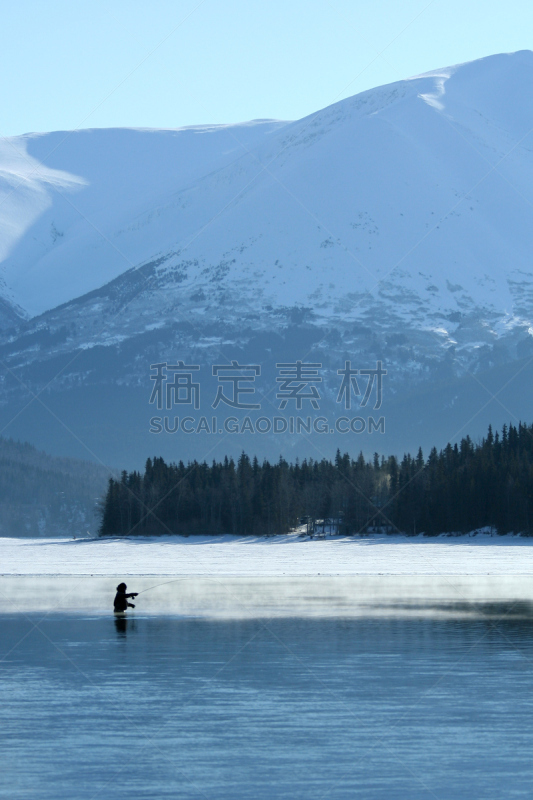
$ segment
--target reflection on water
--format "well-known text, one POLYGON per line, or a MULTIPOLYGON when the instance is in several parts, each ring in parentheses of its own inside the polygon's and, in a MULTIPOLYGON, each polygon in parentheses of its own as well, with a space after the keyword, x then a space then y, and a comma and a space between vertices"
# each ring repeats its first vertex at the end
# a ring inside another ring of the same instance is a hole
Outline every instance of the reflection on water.
POLYGON ((136 617, 129 617, 125 614, 115 613, 114 616, 114 620, 115 628, 119 637, 125 637, 128 631, 136 631, 136 617))
POLYGON ((59 614, 0 615, 1 797, 58 800, 185 798, 339 800, 357 797, 379 800, 530 798, 531 794, 533 738, 533 619, 530 603, 502 602, 476 607, 464 604, 453 617, 447 604, 446 615, 264 618, 219 620, 138 614, 134 616, 59 614))

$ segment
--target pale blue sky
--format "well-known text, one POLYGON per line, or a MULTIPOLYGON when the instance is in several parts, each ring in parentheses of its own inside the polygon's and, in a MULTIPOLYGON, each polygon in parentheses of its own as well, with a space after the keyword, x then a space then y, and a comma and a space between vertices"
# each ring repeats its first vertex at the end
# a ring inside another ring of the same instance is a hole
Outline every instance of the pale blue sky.
POLYGON ((297 119, 331 103, 371 87, 440 67, 500 52, 533 48, 533 2, 516 0, 378 0, 194 0, 155 0, 151 5, 141 0, 21 0, 2 4, 0 39, 0 135, 85 127, 137 126, 172 127, 204 123, 236 122, 256 118, 297 119))

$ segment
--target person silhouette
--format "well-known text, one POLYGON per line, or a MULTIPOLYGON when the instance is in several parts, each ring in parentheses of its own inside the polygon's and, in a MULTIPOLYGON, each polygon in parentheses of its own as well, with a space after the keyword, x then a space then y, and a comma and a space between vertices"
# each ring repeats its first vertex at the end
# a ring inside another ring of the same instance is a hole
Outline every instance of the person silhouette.
POLYGON ((127 587, 125 583, 120 583, 117 587, 117 592, 114 599, 114 612, 116 613, 125 612, 128 607, 135 608, 134 604, 128 602, 128 598, 132 598, 136 597, 138 593, 126 593, 127 587))

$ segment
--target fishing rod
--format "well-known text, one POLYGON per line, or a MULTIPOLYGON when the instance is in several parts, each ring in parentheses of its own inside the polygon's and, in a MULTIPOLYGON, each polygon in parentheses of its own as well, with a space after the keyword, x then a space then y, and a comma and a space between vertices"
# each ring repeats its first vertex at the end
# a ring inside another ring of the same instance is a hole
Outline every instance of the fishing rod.
POLYGON ((186 580, 190 580, 192 579, 191 575, 186 577, 183 577, 164 582, 147 588, 136 593, 138 595, 162 586, 181 581, 186 580))

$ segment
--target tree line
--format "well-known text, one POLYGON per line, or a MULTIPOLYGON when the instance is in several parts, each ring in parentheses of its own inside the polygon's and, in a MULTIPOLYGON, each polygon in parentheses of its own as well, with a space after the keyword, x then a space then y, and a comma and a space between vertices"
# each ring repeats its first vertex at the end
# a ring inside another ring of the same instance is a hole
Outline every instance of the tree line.
POLYGON ((434 447, 426 460, 420 448, 415 456, 406 453, 402 459, 375 455, 368 461, 361 452, 357 458, 338 452, 333 461, 308 459, 289 464, 282 456, 275 464, 242 454, 237 461, 227 457, 221 462, 166 463, 162 458, 148 458, 144 473, 124 471, 119 479, 111 478, 101 508, 100 535, 218 534, 267 535, 285 533, 307 519, 311 530, 326 519, 342 534, 364 533, 375 527, 391 532, 438 534, 444 532, 466 532, 489 526, 500 535, 511 532, 533 534, 533 427, 520 423, 503 427, 501 433, 494 434, 490 426, 486 437, 476 444, 467 436, 454 445, 449 444, 439 452, 434 447))

